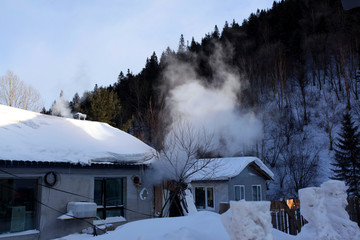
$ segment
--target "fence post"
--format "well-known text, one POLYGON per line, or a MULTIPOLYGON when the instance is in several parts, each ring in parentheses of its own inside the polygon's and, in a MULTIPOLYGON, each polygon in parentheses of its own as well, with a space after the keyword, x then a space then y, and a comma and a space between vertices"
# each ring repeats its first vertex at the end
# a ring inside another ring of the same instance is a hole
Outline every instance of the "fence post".
POLYGON ((299 233, 301 230, 301 226, 298 219, 297 220, 294 214, 294 213, 291 212, 285 201, 286 200, 282 200, 282 202, 284 209, 294 221, 295 225, 295 226, 297 229, 299 233))

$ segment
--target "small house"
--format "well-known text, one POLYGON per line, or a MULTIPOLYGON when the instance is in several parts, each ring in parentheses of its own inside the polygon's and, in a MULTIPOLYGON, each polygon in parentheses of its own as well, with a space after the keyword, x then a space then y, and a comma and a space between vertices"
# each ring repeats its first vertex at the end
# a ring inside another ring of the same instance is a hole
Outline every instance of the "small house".
POLYGON ((218 212, 220 211, 220 205, 229 203, 231 200, 236 201, 240 200, 251 201, 259 201, 266 200, 266 181, 270 181, 273 180, 274 175, 270 169, 259 159, 256 157, 234 157, 230 158, 215 158, 210 160, 208 166, 203 170, 195 173, 191 178, 191 186, 196 208, 199 210, 208 210, 218 212))
POLYGON ((101 233, 98 225, 105 222, 118 225, 126 221, 131 221, 151 217, 153 213, 153 193, 152 186, 148 186, 144 181, 144 172, 156 154, 155 150, 136 138, 105 123, 51 116, 0 105, 0 235, 0 239, 50 239, 81 231, 85 229, 94 229, 101 233))

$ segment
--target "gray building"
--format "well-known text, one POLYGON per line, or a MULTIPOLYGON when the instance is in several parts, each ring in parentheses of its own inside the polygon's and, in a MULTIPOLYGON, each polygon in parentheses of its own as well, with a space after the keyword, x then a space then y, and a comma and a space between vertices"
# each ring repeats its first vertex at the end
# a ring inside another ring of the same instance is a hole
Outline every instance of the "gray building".
POLYGON ((265 165, 261 160, 255 157, 235 157, 231 158, 220 158, 212 159, 206 170, 196 173, 191 179, 192 192, 194 197, 195 205, 198 210, 207 210, 219 212, 221 204, 226 204, 230 201, 237 201, 241 200, 250 201, 259 201, 266 200, 266 181, 272 181, 274 174, 265 165))
MULTIPOLYGON (((153 213, 153 193, 152 186, 146 185, 143 180, 145 170, 153 159, 155 155, 155 150, 134 137, 104 123, 79 120, 49 116, 0 105, 0 184, 0 239, 50 239, 67 235, 98 226, 106 222, 116 226, 125 222, 152 217, 153 213)), ((100 235, 102 230, 95 228, 100 235)))

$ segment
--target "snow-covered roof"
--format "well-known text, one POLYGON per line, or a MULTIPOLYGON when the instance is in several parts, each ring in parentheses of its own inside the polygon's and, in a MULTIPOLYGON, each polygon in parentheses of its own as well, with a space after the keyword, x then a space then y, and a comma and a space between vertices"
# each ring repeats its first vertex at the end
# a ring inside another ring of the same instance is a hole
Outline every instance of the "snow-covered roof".
POLYGON ((197 172, 190 177, 190 181, 213 180, 226 180, 230 178, 234 177, 240 174, 249 164, 253 163, 263 171, 267 175, 272 179, 274 178, 274 174, 259 158, 255 157, 229 157, 227 158, 218 158, 210 159, 209 163, 206 168, 201 171, 197 172))
POLYGON ((138 139, 124 132, 105 123, 72 119, 46 115, 2 105, 0 105, 0 160, 36 161, 37 162, 63 162, 75 164, 88 164, 101 162, 112 163, 146 163, 153 159, 155 155, 155 150, 138 139))

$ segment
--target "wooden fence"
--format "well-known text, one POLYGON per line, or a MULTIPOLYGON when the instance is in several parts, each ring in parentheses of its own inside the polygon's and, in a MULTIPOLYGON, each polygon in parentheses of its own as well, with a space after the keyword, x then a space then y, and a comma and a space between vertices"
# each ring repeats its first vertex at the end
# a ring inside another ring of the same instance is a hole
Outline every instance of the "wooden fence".
MULTIPOLYGON (((272 223, 273 227, 279 230, 289 234, 296 235, 301 231, 302 226, 304 226, 307 222, 303 217, 300 212, 300 203, 297 199, 296 205, 295 203, 292 210, 289 208, 285 201, 275 201, 271 202, 271 208, 270 206, 272 223)), ((360 228, 360 200, 355 198, 347 198, 348 204, 345 210, 349 213, 350 220, 356 222, 360 228)))
POLYGON ((357 222, 357 223, 360 228, 360 199, 354 198, 348 198, 347 201, 348 201, 348 205, 347 205, 346 210, 348 213, 351 221, 357 222))
POLYGON ((306 221, 302 216, 300 212, 300 207, 296 204, 294 204, 293 209, 290 209, 285 201, 273 201, 270 208, 271 212, 271 216, 272 222, 273 227, 279 230, 292 235, 297 235, 301 230, 302 226, 304 226, 306 222, 306 221))

